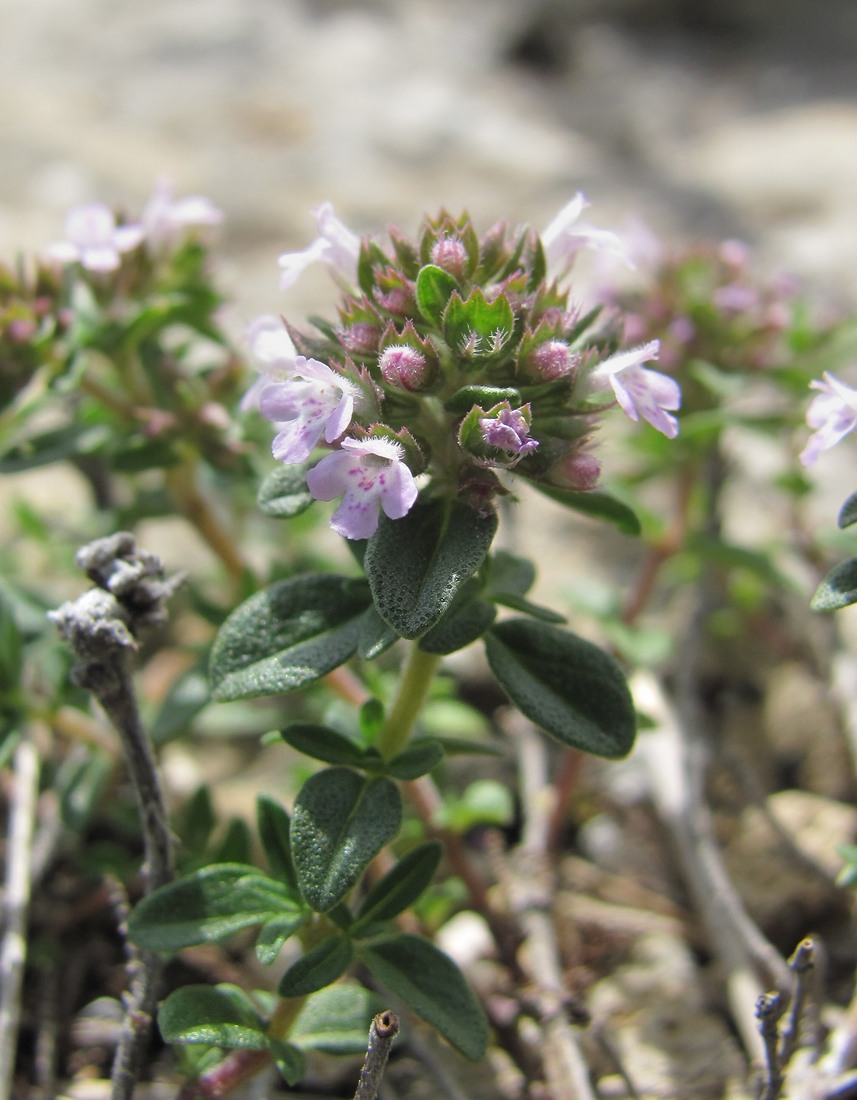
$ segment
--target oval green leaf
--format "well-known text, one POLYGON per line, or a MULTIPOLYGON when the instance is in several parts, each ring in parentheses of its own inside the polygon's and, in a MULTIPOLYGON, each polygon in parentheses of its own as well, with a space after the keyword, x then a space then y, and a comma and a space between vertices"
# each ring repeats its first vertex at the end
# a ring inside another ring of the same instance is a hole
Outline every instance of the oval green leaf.
POLYGON ((412 780, 426 774, 439 764, 444 756, 444 750, 439 740, 433 739, 426 739, 411 743, 408 747, 387 762, 384 769, 388 775, 398 780, 412 780))
POLYGON ((299 997, 311 994, 333 983, 346 971, 354 956, 354 949, 349 939, 339 936, 334 936, 322 941, 292 964, 281 979, 278 990, 280 997, 299 997))
POLYGON ((563 744, 600 756, 616 758, 626 755, 632 747, 636 730, 634 708, 624 676, 616 662, 594 644, 553 626, 530 620, 513 619, 494 625, 485 636, 486 653, 490 667, 499 684, 522 713, 563 744))
POLYGON ((455 963, 427 940, 408 934, 397 934, 375 940, 359 949, 359 956, 373 975, 412 1010, 433 1026, 454 1046, 473 1061, 483 1058, 489 1037, 487 1020, 480 1004, 455 963))
POLYGON ((292 919, 296 928, 304 921, 305 911, 290 895, 288 889, 250 866, 239 864, 221 864, 207 867, 155 891, 140 901, 129 916, 128 937, 141 948, 172 953, 189 946, 221 940, 244 928, 264 924, 276 918, 292 919))
POLYGON ((281 731, 281 736, 285 742, 298 751, 310 757, 327 763, 358 767, 363 766, 365 753, 361 746, 346 736, 325 726, 308 723, 296 723, 281 731))
POLYGON ((369 603, 369 594, 364 581, 335 575, 315 574, 278 582, 244 602, 226 620, 218 633, 212 650, 210 671, 215 699, 224 701, 290 692, 323 676, 349 659, 357 649, 363 613, 369 603))
POLYGON ((298 1017, 290 1033, 291 1040, 303 1050, 314 1050, 336 1055, 365 1054, 367 1033, 374 1015, 385 1007, 378 995, 346 980, 321 990, 310 997, 298 1017))
POLYGON ((359 928, 375 922, 389 920, 398 915, 419 898, 428 886, 438 866, 443 850, 441 843, 431 841, 419 845, 406 854, 389 872, 368 891, 361 904, 351 931, 357 936, 359 928))
POLYGON ((367 548, 364 565, 375 605, 381 617, 403 637, 411 639, 422 636, 437 623, 450 607, 461 588, 479 569, 491 545, 498 523, 496 514, 481 515, 461 500, 449 505, 438 502, 419 502, 403 519, 393 520, 383 517, 367 548))
POLYGON ((532 481, 532 485, 546 496, 576 511, 594 518, 605 520, 613 524, 623 533, 630 536, 638 536, 641 531, 640 521, 632 508, 612 495, 599 490, 584 492, 578 492, 562 489, 532 481))
POLYGON ((841 507, 838 517, 838 526, 842 529, 846 528, 857 522, 857 493, 852 493, 841 507))
POLYGON ((217 986, 191 985, 180 988, 167 997, 158 1013, 158 1024, 165 1042, 176 1044, 210 1044, 230 1049, 264 1050, 268 1048, 265 1024, 243 991, 232 985, 222 984, 217 986))
POLYGON ((292 852, 301 891, 308 904, 317 911, 325 912, 342 900, 380 849, 397 834, 401 820, 401 798, 395 784, 385 777, 366 779, 346 768, 336 767, 317 773, 303 785, 295 801, 292 820, 292 852))
POLYGON ((270 516, 277 518, 289 518, 304 512, 314 501, 306 483, 306 475, 310 462, 296 465, 280 465, 264 477, 258 490, 257 503, 261 511, 270 516))
POLYGON ((857 558, 852 558, 834 567, 820 584, 811 601, 811 608, 816 611, 828 612, 841 609, 857 602, 857 558))
POLYGON ((458 288, 457 280, 444 269, 429 263, 420 269, 416 283, 416 294, 418 307, 425 320, 440 330, 443 314, 452 295, 458 288))
POLYGON ((285 808, 269 796, 261 795, 257 797, 256 810, 257 830, 267 861, 271 876, 284 884, 290 891, 297 892, 297 880, 290 849, 290 818, 285 808))

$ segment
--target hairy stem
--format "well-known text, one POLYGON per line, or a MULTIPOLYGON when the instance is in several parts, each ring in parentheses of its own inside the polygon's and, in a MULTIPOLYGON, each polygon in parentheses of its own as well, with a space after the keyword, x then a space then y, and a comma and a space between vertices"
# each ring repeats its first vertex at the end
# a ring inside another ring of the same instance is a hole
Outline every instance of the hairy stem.
POLYGON ((429 688, 440 659, 437 655, 427 653, 420 649, 417 642, 413 642, 397 696, 378 737, 377 747, 384 759, 388 760, 404 749, 409 740, 428 693, 429 688))
POLYGON ((376 1100, 389 1056, 390 1050, 399 1030, 399 1019, 393 1012, 386 1010, 374 1016, 370 1030, 369 1043, 356 1090, 354 1100, 376 1100))

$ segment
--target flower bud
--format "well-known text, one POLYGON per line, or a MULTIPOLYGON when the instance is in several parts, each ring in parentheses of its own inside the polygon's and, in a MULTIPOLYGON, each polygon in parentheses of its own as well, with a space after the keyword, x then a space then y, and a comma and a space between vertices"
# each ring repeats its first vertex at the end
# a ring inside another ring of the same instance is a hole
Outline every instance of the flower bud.
POLYGON ((550 340, 541 344, 530 353, 527 363, 528 373, 541 381, 550 381, 572 374, 579 360, 579 356, 571 350, 568 344, 560 340, 550 340))
POLYGON ((442 236, 437 239, 431 249, 431 258, 432 262, 457 278, 461 278, 465 273, 468 262, 468 255, 464 244, 459 238, 450 236, 442 236))
POLYGON ((403 388, 411 392, 416 392, 426 388, 432 379, 433 371, 424 354, 412 346, 406 344, 387 347, 379 358, 379 368, 384 381, 390 385, 403 388))
POLYGON ((353 324, 340 328, 337 334, 344 347, 350 352, 357 355, 371 355, 376 351, 380 335, 380 331, 378 327, 368 322, 358 321, 353 324))
POLYGON ((587 451, 578 449, 568 454, 554 465, 549 472, 548 477, 550 483, 559 487, 578 492, 595 490, 601 471, 601 465, 598 459, 587 451))

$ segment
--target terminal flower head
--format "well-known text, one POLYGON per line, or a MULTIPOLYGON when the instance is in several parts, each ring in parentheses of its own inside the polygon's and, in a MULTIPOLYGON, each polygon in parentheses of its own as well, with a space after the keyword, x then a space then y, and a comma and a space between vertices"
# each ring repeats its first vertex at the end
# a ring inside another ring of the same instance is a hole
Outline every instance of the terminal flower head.
POLYGON ((632 419, 637 421, 641 416, 660 432, 672 440, 678 433, 678 421, 670 412, 679 409, 681 402, 681 390, 675 379, 663 373, 643 367, 643 363, 657 358, 660 341, 654 340, 637 348, 615 354, 597 366, 591 376, 594 382, 608 381, 621 408, 632 419))
POLYGON ((822 452, 833 447, 857 426, 857 390, 843 383, 829 372, 825 372, 821 381, 815 380, 810 383, 810 387, 819 392, 810 404, 806 416, 807 424, 815 430, 800 456, 801 463, 807 467, 815 463, 822 452))
POLYGON ((287 289, 295 283, 306 268, 317 261, 322 261, 349 285, 354 285, 357 280, 357 265, 360 249, 360 239, 336 217, 331 203, 325 202, 314 211, 319 235, 305 250, 282 254, 278 261, 282 271, 280 282, 281 289, 287 289))
POLYGON ((550 276, 559 280, 569 273, 579 252, 586 249, 607 253, 620 258, 626 265, 630 262, 621 239, 616 234, 577 221, 583 211, 589 204, 579 191, 563 208, 540 235, 550 276))
POLYGON ((138 246, 145 236, 141 225, 127 225, 117 226, 114 213, 106 204, 93 202, 72 209, 67 216, 65 228, 67 238, 50 246, 47 253, 50 257, 64 263, 78 262, 86 269, 93 272, 109 272, 117 269, 121 261, 121 254, 138 246))
POLYGON ((245 341, 248 347, 251 364, 259 372, 259 376, 244 396, 240 406, 243 411, 259 407, 259 400, 262 390, 272 382, 286 381, 294 369, 297 353, 295 346, 283 321, 272 315, 262 315, 251 322, 245 333, 245 341))
POLYGON ((415 503, 418 493, 413 475, 403 461, 404 448, 393 440, 383 438, 345 439, 340 442, 340 449, 324 457, 307 475, 307 486, 317 500, 331 500, 341 495, 343 500, 331 519, 331 527, 344 537, 351 539, 367 539, 377 530, 381 509, 391 519, 403 518, 415 503))
POLYGON ((287 464, 304 462, 323 438, 328 444, 336 441, 347 429, 353 416, 355 399, 358 394, 358 387, 322 362, 302 356, 297 356, 290 376, 284 381, 271 383, 262 389, 259 400, 260 410, 264 416, 280 425, 280 430, 273 440, 272 451, 274 458, 287 464))

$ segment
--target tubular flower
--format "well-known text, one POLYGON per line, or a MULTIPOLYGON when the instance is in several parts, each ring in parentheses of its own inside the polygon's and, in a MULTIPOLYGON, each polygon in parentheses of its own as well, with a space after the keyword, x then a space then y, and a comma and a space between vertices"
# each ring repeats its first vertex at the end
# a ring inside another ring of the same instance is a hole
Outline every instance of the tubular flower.
POLYGON ((637 421, 641 416, 665 436, 672 439, 678 434, 678 420, 669 412, 679 408, 681 403, 681 390, 674 378, 657 371, 644 368, 642 364, 658 357, 659 341, 654 340, 638 348, 616 354, 597 366, 591 375, 594 381, 608 380, 619 405, 630 418, 637 421))
POLYGON ((494 416, 480 418, 478 422, 485 445, 507 452, 512 455, 522 457, 535 451, 539 442, 529 436, 530 422, 530 406, 516 409, 509 408, 507 402, 507 407, 499 409, 494 416))
POLYGON ((272 444, 272 454, 276 459, 285 463, 297 463, 305 461, 323 437, 326 442, 332 443, 344 433, 352 419, 357 388, 328 366, 316 360, 298 356, 295 360, 291 375, 286 381, 271 383, 262 389, 259 400, 259 407, 263 416, 282 425, 272 444))
POLYGON ((314 211, 319 235, 305 250, 282 254, 278 261, 282 271, 280 282, 281 289, 287 289, 295 283, 306 268, 317 261, 322 261, 349 284, 356 284, 357 264, 360 248, 360 239, 335 216, 331 202, 325 202, 314 211))
POLYGON ((95 272, 109 272, 117 269, 121 261, 121 254, 136 247, 142 242, 144 235, 143 227, 139 225, 129 225, 117 226, 113 211, 105 204, 95 202, 80 206, 70 211, 66 220, 66 239, 49 247, 47 255, 63 263, 79 262, 85 269, 95 272))
POLYGON ((624 246, 620 238, 610 231, 579 223, 578 219, 585 208, 589 205, 582 193, 578 192, 572 200, 565 205, 540 236, 548 266, 549 275, 558 280, 568 274, 579 252, 585 248, 610 254, 619 258, 626 263, 630 263, 624 246))
POLYGON ((416 501, 418 492, 413 475, 403 461, 404 449, 393 440, 378 438, 359 440, 348 438, 341 440, 340 449, 324 457, 307 475, 307 484, 313 496, 319 500, 331 500, 341 495, 343 500, 331 519, 331 527, 344 537, 351 539, 367 539, 376 531, 381 509, 390 519, 399 519, 406 515, 416 501))
POLYGON ((242 411, 259 407, 259 401, 262 390, 273 382, 286 381, 294 369, 297 356, 297 351, 286 327, 281 319, 272 315, 262 315, 249 324, 245 334, 251 363, 260 375, 245 394, 240 405, 242 411))
POLYGON ((829 372, 825 372, 821 381, 815 380, 809 384, 812 389, 819 391, 810 404, 806 416, 807 424, 815 430, 800 456, 801 463, 806 467, 815 463, 822 452, 833 447, 857 426, 857 390, 843 383, 829 372))

